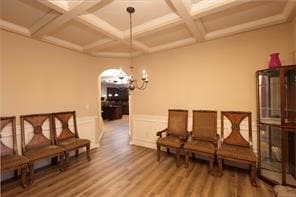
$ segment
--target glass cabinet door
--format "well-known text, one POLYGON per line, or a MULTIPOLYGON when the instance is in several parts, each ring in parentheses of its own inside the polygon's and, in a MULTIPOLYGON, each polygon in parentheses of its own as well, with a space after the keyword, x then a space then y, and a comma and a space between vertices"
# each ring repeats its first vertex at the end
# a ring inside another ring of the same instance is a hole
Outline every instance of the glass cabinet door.
POLYGON ((273 180, 277 183, 282 183, 282 157, 281 136, 281 131, 280 127, 267 125, 262 125, 261 124, 259 133, 260 141, 260 167, 259 165, 261 175, 271 180, 273 180))
POLYGON ((269 70, 271 71, 260 72, 258 78, 258 83, 259 87, 258 91, 259 95, 259 108, 260 122, 279 125, 280 123, 280 115, 281 117, 280 104, 280 74, 279 70, 269 70))
POLYGON ((287 125, 288 126, 294 126, 295 128, 296 122, 296 69, 285 69, 283 73, 284 75, 284 87, 283 100, 284 104, 283 119, 283 124, 287 125))
POLYGON ((284 132, 287 143, 284 144, 285 148, 285 160, 288 161, 284 163, 285 167, 284 168, 285 172, 284 173, 284 180, 285 184, 296 186, 296 133, 294 128, 294 132, 293 129, 285 129, 284 132))

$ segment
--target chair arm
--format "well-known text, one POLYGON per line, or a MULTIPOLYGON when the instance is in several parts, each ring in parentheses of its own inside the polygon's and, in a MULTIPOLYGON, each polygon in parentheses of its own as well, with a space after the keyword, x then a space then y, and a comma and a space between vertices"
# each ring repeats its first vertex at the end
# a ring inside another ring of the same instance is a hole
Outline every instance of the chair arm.
POLYGON ((216 134, 216 140, 214 142, 215 145, 217 145, 220 138, 219 134, 216 134))
POLYGON ((167 127, 166 129, 159 131, 156 133, 156 136, 162 137, 162 133, 165 132, 169 131, 168 130, 167 127))
POLYGON ((188 130, 184 136, 180 136, 180 139, 183 140, 187 140, 189 136, 190 136, 192 132, 188 132, 188 130))

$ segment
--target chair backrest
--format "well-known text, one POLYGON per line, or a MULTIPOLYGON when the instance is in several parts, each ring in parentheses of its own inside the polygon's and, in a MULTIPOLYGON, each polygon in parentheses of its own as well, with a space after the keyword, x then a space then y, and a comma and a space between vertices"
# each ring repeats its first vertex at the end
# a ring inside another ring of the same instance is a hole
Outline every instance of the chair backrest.
POLYGON ((203 110, 194 110, 193 113, 192 135, 192 139, 197 139, 201 140, 212 141, 213 142, 217 140, 217 111, 203 110))
POLYGON ((65 112, 61 112, 53 113, 53 128, 55 136, 55 139, 57 142, 71 138, 79 138, 78 132, 77 129, 76 116, 76 112, 74 111, 69 111, 65 112), (58 124, 57 119, 61 124, 61 132, 58 136, 57 133, 57 126, 58 124), (71 117, 73 120, 74 131, 73 131, 69 128, 69 124, 71 117))
POLYGON ((40 147, 54 144, 54 138, 52 128, 52 118, 51 114, 47 113, 48 114, 42 114, 22 115, 20 116, 21 124, 21 133, 22 149, 23 153, 31 149, 34 149, 40 147), (31 140, 26 144, 26 139, 25 135, 27 132, 28 127, 25 127, 25 122, 29 123, 33 128, 33 136, 31 140), (49 124, 49 129, 50 137, 48 138, 44 135, 43 130, 43 126, 45 122, 48 120, 49 124))
POLYGON ((223 144, 228 144, 232 145, 245 146, 247 147, 252 146, 252 127, 251 116, 251 112, 247 112, 229 111, 221 111, 221 137, 223 141, 223 144), (240 130, 240 126, 241 122, 246 118, 248 118, 248 126, 249 138, 249 142, 241 135, 240 130), (224 140, 224 115, 231 123, 231 132, 224 140))
POLYGON ((15 116, 10 116, 12 117, 1 117, 0 124, 1 131, 0 132, 0 136, 1 152, 1 156, 11 155, 15 155, 18 154, 17 148, 16 133, 16 127, 15 116), (4 144, 2 140, 2 132, 4 128, 9 126, 10 123, 11 125, 12 139, 12 143, 13 147, 11 148, 4 144))
POLYGON ((171 109, 169 110, 168 119, 168 134, 174 136, 180 137, 181 136, 186 136, 187 132, 188 114, 188 110, 181 110, 171 109))

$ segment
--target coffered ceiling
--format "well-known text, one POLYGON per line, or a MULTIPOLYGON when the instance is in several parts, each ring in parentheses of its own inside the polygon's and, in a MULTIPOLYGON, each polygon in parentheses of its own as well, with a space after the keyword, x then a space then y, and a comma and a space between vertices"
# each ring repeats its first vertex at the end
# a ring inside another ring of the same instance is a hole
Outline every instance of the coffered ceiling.
POLYGON ((95 56, 112 57, 129 57, 129 14, 125 11, 128 6, 133 6, 136 10, 133 15, 134 55, 140 55, 180 47, 256 29, 270 26, 290 21, 295 17, 296 9, 296 0, 0 0, 0 28, 60 46, 85 53, 95 56))

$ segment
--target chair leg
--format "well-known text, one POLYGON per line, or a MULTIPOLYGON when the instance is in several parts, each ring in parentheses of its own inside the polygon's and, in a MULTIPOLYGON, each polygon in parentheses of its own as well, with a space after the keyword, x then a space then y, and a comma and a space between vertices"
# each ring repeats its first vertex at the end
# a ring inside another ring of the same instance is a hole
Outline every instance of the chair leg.
POLYGON ((32 184, 34 180, 34 164, 32 163, 28 165, 29 169, 29 184, 32 184))
POLYGON ((256 187, 257 186, 256 175, 256 163, 255 165, 251 165, 251 181, 252 185, 256 187))
POLYGON ((160 147, 161 146, 157 145, 157 161, 160 161, 160 147))
POLYGON ((60 171, 63 172, 65 168, 64 159, 64 154, 61 154, 60 157, 60 171))
POLYGON ((188 168, 189 162, 189 152, 187 151, 185 151, 185 162, 184 167, 187 168, 188 168))
POLYGON ((25 168, 21 168, 21 184, 24 189, 27 185, 26 176, 27 171, 27 167, 23 167, 25 168))
POLYGON ((221 177, 223 173, 222 170, 223 172, 223 159, 222 158, 218 158, 218 176, 221 177))
MULTIPOLYGON (((86 147, 87 151, 86 149, 87 155, 87 160, 90 161, 91 160, 90 155, 90 145, 89 143, 86 147)), ((76 150, 77 157, 79 152, 78 151, 80 150, 76 150)))
POLYGON ((65 164, 64 165, 66 169, 69 165, 69 152, 66 152, 64 153, 65 157, 65 162, 64 160, 65 164))
POLYGON ((176 164, 177 168, 179 168, 179 164, 180 154, 180 149, 176 149, 176 164))
POLYGON ((192 153, 192 160, 196 159, 195 158, 195 153, 192 153))
POLYGON ((214 173, 214 169, 213 165, 214 161, 214 159, 215 158, 209 157, 209 165, 210 169, 209 170, 209 174, 213 176, 216 175, 214 173))
POLYGON ((58 161, 58 157, 56 156, 52 158, 51 161, 51 165, 57 165, 58 161))
POLYGON ((14 170, 14 176, 17 180, 18 176, 18 169, 14 170))
POLYGON ((78 157, 79 153, 79 149, 76 149, 75 154, 76 157, 78 157))
POLYGON ((167 149, 167 153, 169 156, 170 152, 169 148, 167 148, 167 149))

